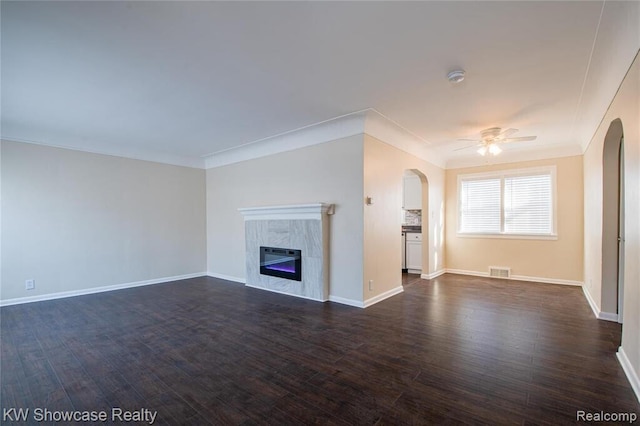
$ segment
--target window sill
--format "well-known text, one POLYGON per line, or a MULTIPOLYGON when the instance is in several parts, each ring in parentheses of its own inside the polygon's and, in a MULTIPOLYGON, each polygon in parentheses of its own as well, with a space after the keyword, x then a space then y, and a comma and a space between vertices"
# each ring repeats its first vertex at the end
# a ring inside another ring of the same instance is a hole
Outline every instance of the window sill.
POLYGON ((499 234, 489 233, 485 234, 481 233, 464 233, 458 232, 456 237, 465 238, 471 238, 494 239, 508 239, 531 240, 557 240, 558 238, 557 234, 548 234, 544 235, 530 234, 499 234))

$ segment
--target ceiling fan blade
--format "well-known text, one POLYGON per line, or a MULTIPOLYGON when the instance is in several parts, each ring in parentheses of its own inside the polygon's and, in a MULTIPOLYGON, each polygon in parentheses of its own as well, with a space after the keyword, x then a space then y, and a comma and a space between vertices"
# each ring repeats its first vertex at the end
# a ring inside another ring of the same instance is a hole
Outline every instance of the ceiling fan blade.
POLYGON ((503 143, 515 142, 532 141, 537 139, 537 136, 526 136, 522 137, 508 138, 501 141, 503 143))
POLYGON ((470 145, 463 147, 455 149, 453 150, 455 151, 459 151, 467 149, 478 146, 482 145, 483 144, 479 144, 475 143, 477 144, 470 145))
POLYGON ((461 141, 476 142, 481 142, 477 139, 469 139, 463 138, 459 138, 455 140, 457 141, 461 141))
POLYGON ((498 135, 498 138, 503 139, 508 138, 508 136, 509 136, 519 131, 518 130, 518 129, 513 128, 509 128, 504 130, 498 135))

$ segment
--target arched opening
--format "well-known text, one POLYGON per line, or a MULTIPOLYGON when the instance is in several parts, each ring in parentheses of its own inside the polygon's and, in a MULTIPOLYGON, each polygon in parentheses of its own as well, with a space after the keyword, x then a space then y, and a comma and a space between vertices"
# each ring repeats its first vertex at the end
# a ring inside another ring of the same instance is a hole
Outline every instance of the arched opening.
POLYGON ((602 211, 602 265, 601 310, 608 318, 622 322, 622 317, 624 290, 624 156, 623 127, 620 118, 612 121, 605 137, 603 149, 603 188, 602 211))
POLYGON ((425 275, 430 273, 429 226, 429 195, 428 180, 425 174, 416 169, 405 169, 403 177, 402 218, 403 230, 403 272, 425 275))

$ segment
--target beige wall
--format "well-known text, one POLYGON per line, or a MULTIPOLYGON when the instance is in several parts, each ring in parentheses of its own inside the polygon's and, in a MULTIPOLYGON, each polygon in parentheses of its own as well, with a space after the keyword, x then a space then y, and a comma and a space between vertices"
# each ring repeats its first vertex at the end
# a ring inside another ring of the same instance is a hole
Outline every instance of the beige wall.
POLYGON ((245 280, 245 256, 244 223, 238 208, 247 207, 322 202, 336 204, 335 214, 330 219, 330 296, 362 303, 363 227, 363 147, 362 134, 317 145, 207 170, 207 236, 208 270, 211 274, 238 280, 245 280))
POLYGON ((443 239, 444 225, 444 170, 368 135, 364 136, 364 195, 373 197, 374 204, 364 207, 364 299, 367 300, 401 285, 401 216, 403 172, 408 169, 415 170, 426 177, 428 185, 423 184, 423 275, 444 269, 444 243, 443 239), (372 291, 368 287, 369 279, 374 281, 372 291))
POLYGON ((585 223, 584 227, 585 243, 585 287, 598 308, 602 310, 602 292, 615 283, 607 283, 604 287, 601 281, 602 271, 602 253, 603 145, 610 123, 617 118, 621 119, 624 133, 625 223, 624 290, 622 347, 638 377, 640 374, 640 225, 640 129, 640 61, 637 56, 634 62, 594 136, 584 156, 585 204, 585 223))
POLYGON ((510 267, 514 276, 540 278, 552 281, 569 281, 577 284, 583 282, 583 189, 582 156, 561 158, 459 169, 450 169, 446 171, 446 249, 447 269, 487 274, 489 266, 510 267), (557 197, 557 240, 540 240, 462 237, 457 235, 457 177, 461 174, 544 166, 556 165, 557 197))
POLYGON ((202 170, 34 145, 3 141, 1 148, 2 237, 2 275, 0 299, 4 302, 10 299, 84 290, 88 289, 205 272, 205 174, 202 170), (36 279, 36 290, 25 291, 25 279, 36 279))

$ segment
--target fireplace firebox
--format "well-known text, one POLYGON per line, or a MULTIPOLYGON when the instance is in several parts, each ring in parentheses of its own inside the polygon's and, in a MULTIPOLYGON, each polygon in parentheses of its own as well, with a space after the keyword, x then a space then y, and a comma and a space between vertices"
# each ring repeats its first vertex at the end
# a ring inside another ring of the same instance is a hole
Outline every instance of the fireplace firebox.
POLYGON ((260 246, 260 274, 278 277, 298 281, 302 281, 301 267, 302 261, 301 250, 290 249, 286 248, 264 247, 260 246))

